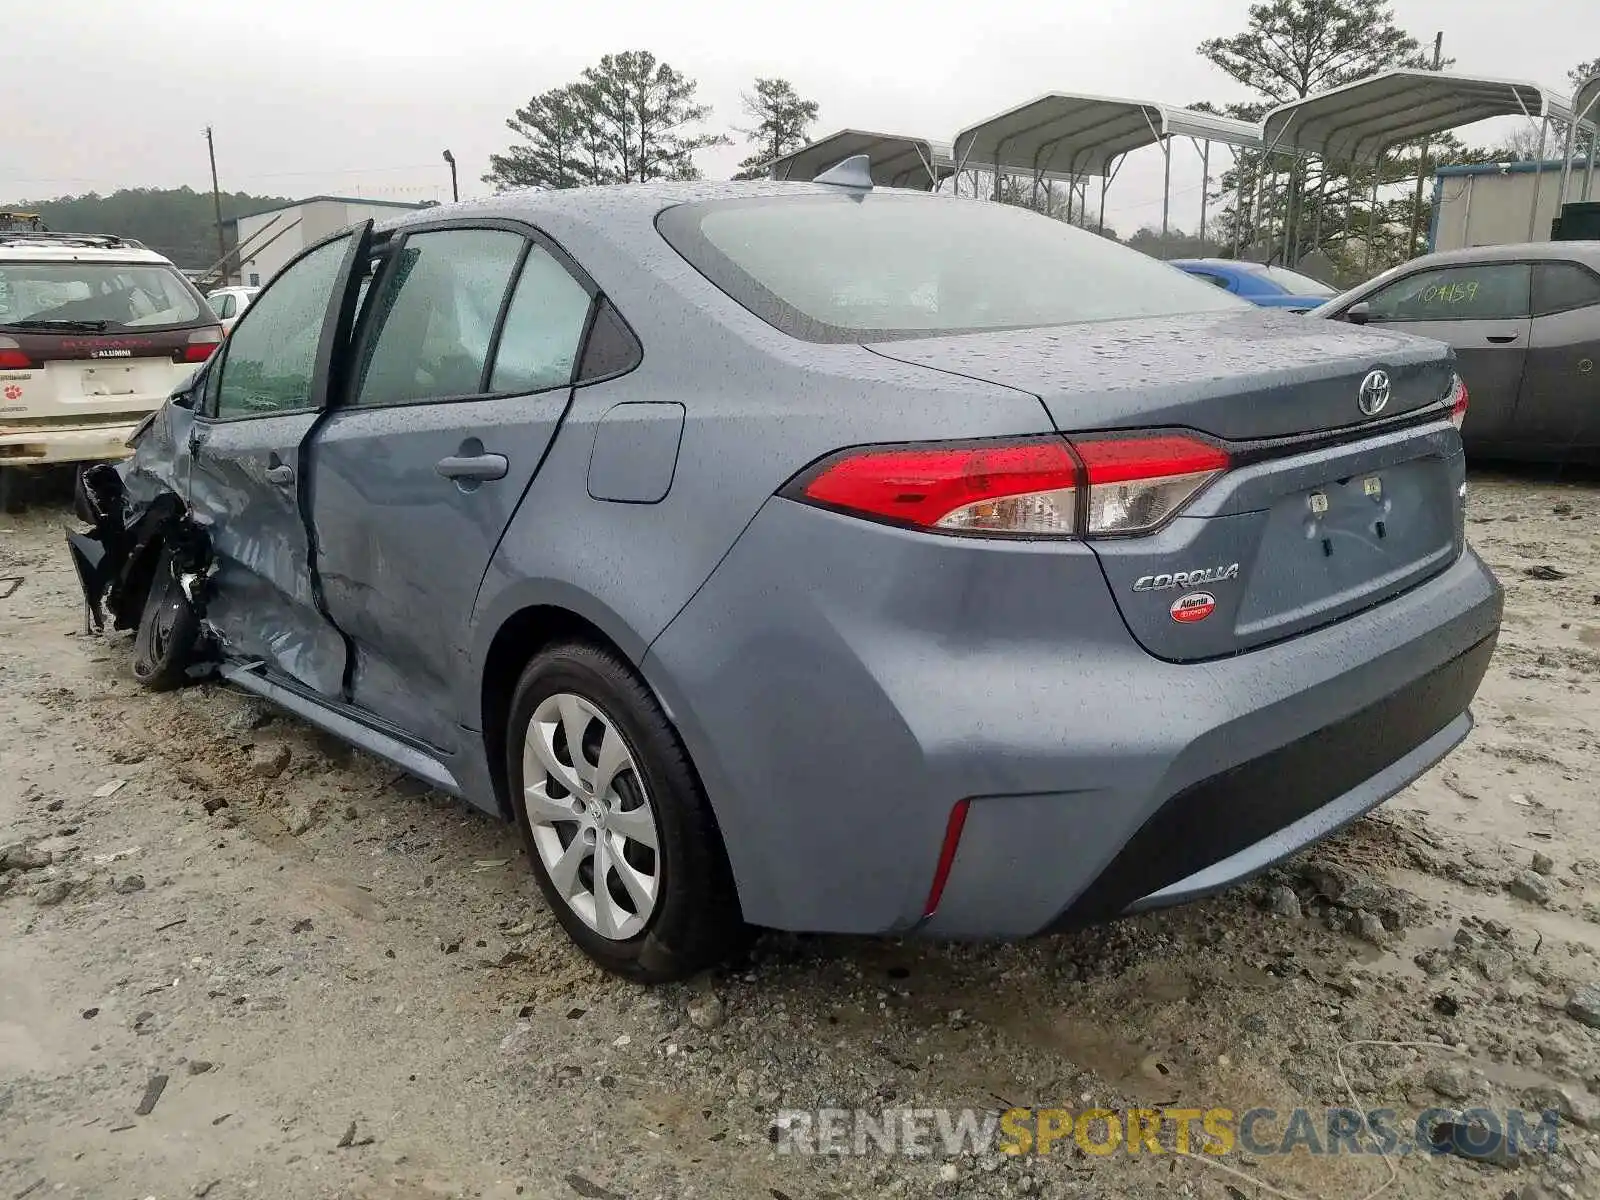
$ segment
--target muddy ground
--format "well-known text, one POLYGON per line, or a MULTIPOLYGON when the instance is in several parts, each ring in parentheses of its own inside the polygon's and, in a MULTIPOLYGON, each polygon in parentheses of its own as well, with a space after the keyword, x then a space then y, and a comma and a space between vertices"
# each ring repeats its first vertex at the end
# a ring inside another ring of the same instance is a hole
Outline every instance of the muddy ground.
POLYGON ((125 637, 87 637, 59 529, 72 518, 63 507, 0 517, 0 842, 11 865, 0 874, 0 1197, 473 1197, 600 1198, 903 1196, 1451 1197, 1600 1196, 1600 992, 1600 855, 1595 769, 1600 715, 1600 478, 1551 472, 1477 473, 1472 480, 1470 535, 1508 587, 1506 623, 1468 744, 1414 786, 1313 855, 1214 901, 1086 932, 1014 945, 961 946, 766 935, 746 963, 689 984, 647 991, 603 976, 568 945, 538 899, 513 832, 216 684, 153 697, 132 684, 125 637), (1558 1140, 1488 1163, 1422 1155, 1093 1154, 1063 1140, 1050 1155, 801 1157, 773 1148, 779 1109, 1166 1105, 1321 1110, 1355 1099, 1365 1109, 1562 1108, 1558 1140))

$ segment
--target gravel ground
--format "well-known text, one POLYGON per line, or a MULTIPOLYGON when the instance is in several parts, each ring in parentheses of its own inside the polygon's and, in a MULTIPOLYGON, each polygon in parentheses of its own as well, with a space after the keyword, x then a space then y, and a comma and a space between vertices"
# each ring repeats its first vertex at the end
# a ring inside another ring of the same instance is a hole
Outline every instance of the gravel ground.
POLYGON ((1509 589, 1505 627, 1468 744, 1412 788, 1311 855, 1209 903, 1025 944, 969 946, 765 935, 746 962, 686 985, 646 991, 603 976, 569 946, 539 901, 513 832, 245 697, 211 684, 153 697, 131 682, 126 636, 86 637, 56 508, 0 517, 0 886, 0 1197, 363 1197, 737 1198, 1097 1196, 1534 1198, 1600 1196, 1600 1028, 1600 863, 1594 772, 1600 715, 1600 478, 1562 473, 1478 474, 1472 479, 1470 534, 1509 589), (1065 1140, 1049 1155, 807 1157, 775 1150, 780 1109, 1185 1106, 1322 1110, 1355 1099, 1363 1109, 1563 1108, 1558 1142, 1491 1165, 1445 1156, 1091 1154, 1065 1140))

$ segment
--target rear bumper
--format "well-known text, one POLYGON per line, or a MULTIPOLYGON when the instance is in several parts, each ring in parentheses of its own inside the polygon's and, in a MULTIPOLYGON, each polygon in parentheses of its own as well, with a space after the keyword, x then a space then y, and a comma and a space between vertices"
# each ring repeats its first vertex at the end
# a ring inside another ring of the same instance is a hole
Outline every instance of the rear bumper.
POLYGON ((0 432, 0 466, 13 466, 115 460, 128 456, 131 452, 126 442, 145 415, 136 413, 135 419, 125 423, 76 427, 39 426, 13 432, 0 432))
POLYGON ((1465 738, 1473 725, 1467 708, 1492 658, 1496 637, 1492 634, 1471 649, 1355 714, 1183 789, 1155 811, 1057 922, 1061 924, 1085 923, 1207 896, 1256 874, 1364 814, 1423 773, 1465 738))
POLYGON ((1130 638, 1091 553, 1080 544, 997 544, 909 534, 774 500, 646 657, 644 669, 674 718, 707 788, 729 851, 747 920, 783 928, 862 933, 913 930, 949 937, 1015 936, 1205 894, 1257 871, 1378 804, 1438 759, 1470 730, 1469 703, 1487 664, 1502 611, 1499 585, 1470 549, 1437 576, 1382 604, 1316 630, 1230 658, 1183 664, 1154 659, 1130 638), (923 916, 950 810, 968 800, 964 829, 937 912, 923 916))

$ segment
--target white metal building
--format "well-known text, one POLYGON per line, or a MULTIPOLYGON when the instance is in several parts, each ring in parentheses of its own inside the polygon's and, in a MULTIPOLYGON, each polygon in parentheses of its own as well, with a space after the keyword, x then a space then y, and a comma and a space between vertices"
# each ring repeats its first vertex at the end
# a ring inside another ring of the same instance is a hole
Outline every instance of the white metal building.
POLYGON ((414 203, 318 195, 288 205, 229 220, 237 239, 235 243, 246 254, 242 261, 229 263, 229 281, 248 286, 261 286, 303 249, 351 224, 368 219, 381 220, 396 215, 398 210, 412 210, 426 206, 414 203))
MULTIPOLYGON (((1550 160, 1543 163, 1523 162, 1478 164, 1440 167, 1435 175, 1433 217, 1428 249, 1440 251, 1528 241, 1530 209, 1537 193, 1537 209, 1533 212, 1534 240, 1549 240, 1553 220, 1558 216, 1563 163, 1550 160)), ((1585 199, 1586 173, 1581 165, 1567 173, 1567 203, 1585 199)), ((1600 185, 1591 186, 1591 198, 1600 199, 1600 185)))

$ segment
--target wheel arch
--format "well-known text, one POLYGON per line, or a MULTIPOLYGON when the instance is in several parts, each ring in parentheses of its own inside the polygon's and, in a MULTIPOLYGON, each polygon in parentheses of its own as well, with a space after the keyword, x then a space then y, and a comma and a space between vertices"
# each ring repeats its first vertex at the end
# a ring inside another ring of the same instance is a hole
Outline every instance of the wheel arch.
POLYGON ((629 630, 611 611, 591 598, 565 594, 573 589, 558 589, 522 596, 524 602, 499 617, 479 644, 475 707, 483 742, 488 776, 501 817, 513 819, 506 768, 506 737, 512 699, 524 668, 541 649, 565 640, 584 641, 614 653, 631 667, 672 720, 670 710, 638 666, 647 643, 629 630))

